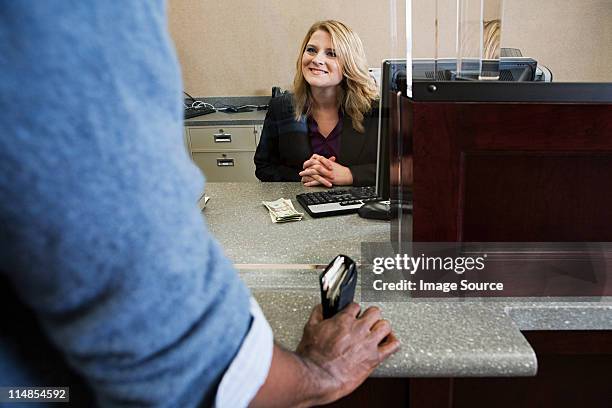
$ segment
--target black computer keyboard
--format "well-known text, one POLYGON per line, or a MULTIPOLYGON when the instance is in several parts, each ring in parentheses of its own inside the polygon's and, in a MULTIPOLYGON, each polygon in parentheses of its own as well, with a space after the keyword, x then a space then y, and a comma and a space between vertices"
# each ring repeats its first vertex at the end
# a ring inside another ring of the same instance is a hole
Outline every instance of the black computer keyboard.
POLYGON ((369 187, 356 187, 348 189, 336 189, 324 191, 298 194, 296 198, 299 204, 314 218, 345 214, 354 213, 366 202, 380 199, 376 195, 374 186, 369 187))
POLYGON ((204 106, 195 108, 193 107, 185 108, 184 113, 184 118, 187 119, 199 116, 216 112, 216 111, 213 107, 207 106, 204 106))

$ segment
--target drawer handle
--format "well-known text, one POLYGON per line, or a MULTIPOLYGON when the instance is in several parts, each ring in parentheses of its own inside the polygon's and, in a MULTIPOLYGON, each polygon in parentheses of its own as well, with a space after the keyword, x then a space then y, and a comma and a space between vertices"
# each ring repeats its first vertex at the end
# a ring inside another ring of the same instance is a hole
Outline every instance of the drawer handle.
POLYGON ((222 159, 217 159, 217 166, 220 167, 234 166, 234 159, 232 158, 224 158, 222 159))
POLYGON ((231 141, 232 135, 230 134, 220 133, 222 134, 214 134, 214 142, 217 143, 231 143, 231 141))

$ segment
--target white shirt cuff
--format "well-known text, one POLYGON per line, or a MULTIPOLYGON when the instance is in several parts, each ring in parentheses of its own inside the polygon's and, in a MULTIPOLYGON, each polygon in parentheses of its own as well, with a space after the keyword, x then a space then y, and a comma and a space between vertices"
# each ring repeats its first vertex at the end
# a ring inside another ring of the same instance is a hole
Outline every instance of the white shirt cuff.
POLYGON ((249 330, 236 356, 225 373, 218 388, 215 403, 215 408, 238 407, 247 407, 267 378, 271 363, 273 350, 273 336, 272 331, 255 298, 250 298, 250 311, 253 319, 249 330))

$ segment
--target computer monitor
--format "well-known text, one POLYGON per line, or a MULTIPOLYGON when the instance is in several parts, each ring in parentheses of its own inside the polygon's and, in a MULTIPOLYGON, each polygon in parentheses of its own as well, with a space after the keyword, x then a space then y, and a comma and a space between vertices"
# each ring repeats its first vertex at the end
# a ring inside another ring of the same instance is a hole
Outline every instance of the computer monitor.
POLYGON ((406 90, 406 73, 405 60, 396 59, 398 60, 385 60, 382 65, 381 92, 381 97, 379 107, 379 117, 378 138, 377 161, 376 193, 379 198, 383 200, 390 200, 390 169, 391 165, 390 158, 391 149, 390 142, 395 139, 389 136, 392 132, 391 115, 395 105, 393 101, 396 97, 398 92, 405 94, 406 90))

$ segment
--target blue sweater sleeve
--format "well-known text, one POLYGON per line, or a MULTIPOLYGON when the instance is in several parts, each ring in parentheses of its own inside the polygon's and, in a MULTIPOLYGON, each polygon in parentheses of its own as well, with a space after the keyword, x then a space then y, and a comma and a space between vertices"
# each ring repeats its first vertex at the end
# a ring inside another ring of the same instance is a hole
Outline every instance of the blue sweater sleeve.
MULTIPOLYGON (((249 293, 208 231, 195 203, 203 187, 203 178, 187 157, 182 140, 181 83, 177 60, 167 35, 163 1, 132 2, 0 1, 0 258, 0 271, 24 304, 35 313, 39 324, 49 340, 92 389, 101 405, 109 406, 194 406, 213 397, 218 382, 238 350, 250 326, 249 293)), ((8 384, 12 374, 0 372, 0 377, 8 384)))

